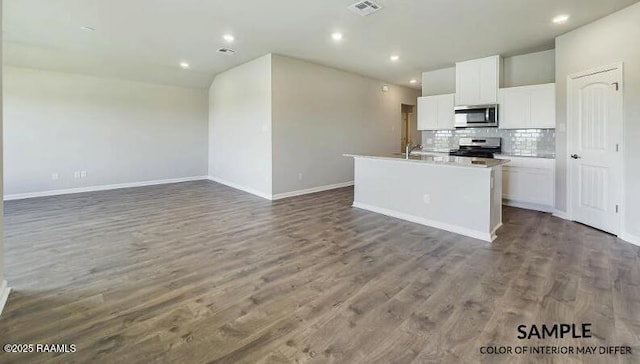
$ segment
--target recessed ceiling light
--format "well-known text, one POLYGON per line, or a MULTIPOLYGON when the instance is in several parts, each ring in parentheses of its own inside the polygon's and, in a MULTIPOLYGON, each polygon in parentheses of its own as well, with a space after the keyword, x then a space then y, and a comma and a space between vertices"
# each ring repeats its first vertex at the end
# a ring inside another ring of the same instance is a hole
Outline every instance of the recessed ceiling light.
POLYGON ((558 24, 566 23, 570 16, 568 15, 562 14, 564 15, 559 15, 553 18, 553 23, 558 24))
POLYGON ((235 40, 235 37, 233 35, 229 34, 225 34, 224 33, 223 38, 226 42, 231 43, 235 40))
POLYGON ((86 31, 95 31, 96 29, 92 27, 88 26, 81 26, 80 29, 86 31))
POLYGON ((179 64, 181 68, 186 69, 188 69, 190 66, 191 65, 187 62, 183 62, 185 61, 181 62, 179 63, 181 64, 179 64))
POLYGON ((391 61, 398 61, 400 57, 397 55, 391 55, 390 58, 391 61))
POLYGON ((411 79, 409 82, 412 84, 416 84, 418 81, 415 79, 411 79))
POLYGON ((339 41, 343 39, 343 34, 339 32, 335 32, 331 34, 332 39, 335 41, 339 41))

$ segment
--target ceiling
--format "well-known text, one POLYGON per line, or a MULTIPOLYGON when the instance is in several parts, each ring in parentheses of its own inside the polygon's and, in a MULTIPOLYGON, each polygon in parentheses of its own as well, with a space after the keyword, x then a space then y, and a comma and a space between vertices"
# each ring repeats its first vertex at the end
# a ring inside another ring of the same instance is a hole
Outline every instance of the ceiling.
POLYGON ((4 0, 4 60, 5 64, 190 87, 207 88, 216 74, 268 53, 282 54, 380 79, 386 82, 410 86, 409 79, 420 79, 421 72, 451 66, 458 61, 498 54, 507 56, 554 48, 554 37, 639 1, 636 0, 375 0, 385 8, 367 17, 361 17, 346 9, 356 0, 225 0, 4 0), (572 17, 563 25, 553 24, 551 20, 557 14, 568 14, 572 17), (227 46, 238 51, 233 56, 216 53, 216 49, 227 46), (330 38, 333 31, 341 31, 345 38, 337 43, 330 38), (237 39, 229 45, 221 38, 224 33, 232 33, 237 39), (191 65, 188 70, 181 69, 179 63, 186 61, 191 65), (392 53, 401 56, 395 63, 390 60, 392 53), (82 25, 92 27, 95 31, 81 30, 82 25))

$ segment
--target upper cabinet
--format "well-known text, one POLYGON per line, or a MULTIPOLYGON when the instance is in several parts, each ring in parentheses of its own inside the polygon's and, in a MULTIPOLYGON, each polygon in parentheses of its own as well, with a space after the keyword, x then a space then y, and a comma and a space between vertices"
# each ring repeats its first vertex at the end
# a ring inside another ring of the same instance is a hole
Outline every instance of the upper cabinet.
POLYGON ((500 110, 499 127, 505 129, 555 128, 556 119, 555 83, 499 89, 499 106, 500 110))
POLYGON ((485 58, 456 63, 456 87, 455 104, 459 106, 478 105, 494 104, 498 103, 498 90, 500 86, 501 78, 501 66, 502 60, 500 56, 494 56, 485 58))
POLYGON ((454 125, 454 94, 449 94, 445 95, 429 96, 418 98, 418 130, 451 130, 455 128, 454 125))

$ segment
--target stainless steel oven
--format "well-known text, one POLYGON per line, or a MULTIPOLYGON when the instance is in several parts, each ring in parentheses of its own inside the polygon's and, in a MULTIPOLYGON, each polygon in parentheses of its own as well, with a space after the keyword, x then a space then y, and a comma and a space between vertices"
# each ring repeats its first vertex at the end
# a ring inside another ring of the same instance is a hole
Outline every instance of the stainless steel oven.
POLYGON ((498 104, 493 104, 491 105, 469 106, 461 106, 455 107, 455 128, 461 128, 486 127, 498 127, 498 104))
POLYGON ((501 137, 461 137, 459 140, 459 149, 455 150, 451 150, 449 154, 455 156, 489 158, 494 158, 494 153, 501 153, 501 137))

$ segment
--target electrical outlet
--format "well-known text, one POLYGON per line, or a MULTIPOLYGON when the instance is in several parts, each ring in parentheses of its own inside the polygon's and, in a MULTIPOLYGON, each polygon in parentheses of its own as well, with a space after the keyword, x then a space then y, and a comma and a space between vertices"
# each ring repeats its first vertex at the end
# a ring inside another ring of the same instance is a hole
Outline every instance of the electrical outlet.
POLYGON ((433 140, 432 138, 428 138, 426 141, 427 146, 428 145, 432 145, 433 144, 433 140))
POLYGON ((429 194, 425 194, 423 197, 423 200, 425 204, 430 204, 431 202, 431 198, 429 194))
POLYGON ((302 181, 303 177, 303 175, 304 174, 300 173, 298 175, 298 180, 301 181, 302 181))
POLYGON ((87 176, 87 172, 85 171, 81 171, 80 173, 80 177, 82 178, 86 178, 87 176))
POLYGON ((78 179, 79 177, 80 179, 80 171, 75 171, 74 174, 74 178, 78 179))
POLYGON ((51 175, 51 179, 54 180, 58 180, 59 178, 59 173, 57 172, 53 172, 51 175))

